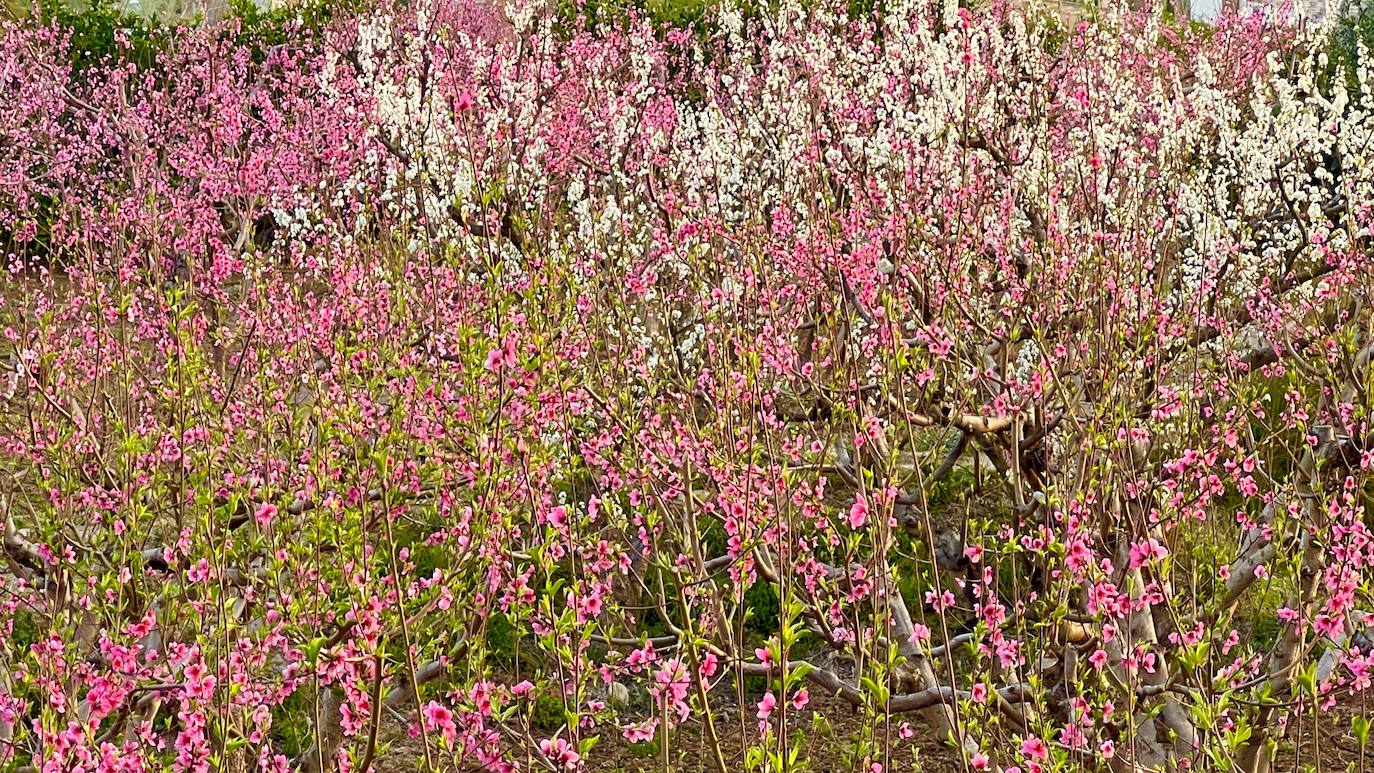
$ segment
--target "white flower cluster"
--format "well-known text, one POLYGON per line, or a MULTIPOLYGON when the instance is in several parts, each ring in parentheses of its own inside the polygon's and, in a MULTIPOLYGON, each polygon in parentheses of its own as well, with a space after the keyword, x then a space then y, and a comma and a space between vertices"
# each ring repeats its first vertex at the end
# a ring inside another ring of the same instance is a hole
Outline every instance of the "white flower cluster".
MULTIPOLYGON (((585 45, 574 60, 558 60, 546 35, 550 21, 531 2, 511 2, 505 10, 517 33, 511 40, 480 40, 459 29, 439 29, 437 12, 422 14, 423 36, 398 35, 394 19, 379 15, 360 29, 358 52, 378 131, 403 154, 386 165, 384 202, 413 219, 426 218, 442 240, 476 260, 491 248, 473 225, 502 212, 545 225, 534 248, 569 261, 577 281, 592 286, 606 276, 645 277, 621 330, 607 332, 608 344, 623 352, 643 351, 652 370, 678 360, 700 364, 711 321, 752 302, 744 287, 826 284, 836 304, 838 263, 855 282, 897 287, 902 275, 959 298, 970 319, 999 319, 1011 280, 1042 289, 1041 312, 1070 293, 1109 293, 1095 272, 1133 263, 1151 274, 1151 295, 1177 317, 1200 313, 1204 296, 1222 293, 1222 307, 1243 305, 1262 284, 1320 260, 1319 245, 1340 250, 1356 237, 1351 205, 1374 200, 1368 101, 1355 100, 1341 77, 1319 89, 1324 60, 1299 56, 1237 81, 1232 63, 1203 46, 1173 65, 1157 62, 1160 29, 1118 34, 1127 21, 1108 9, 1099 23, 1065 33, 1015 13, 1002 25, 966 21, 949 1, 936 22, 926 4, 910 0, 889 2, 879 36, 856 34, 844 18, 791 1, 759 27, 729 3, 717 13, 718 39, 687 57, 698 64, 688 91, 666 79, 663 47, 647 29, 630 30, 618 44, 585 45), (788 217, 788 238, 771 245, 796 255, 828 243, 802 280, 797 264, 757 256, 782 213, 788 217), (441 65, 454 80, 474 84, 466 108, 432 74, 441 65), (672 337, 683 300, 705 314, 684 336, 672 337), (878 232, 901 235, 901 254, 874 256, 878 232), (687 223, 720 227, 740 240, 678 230, 687 223)), ((855 357, 882 326, 858 318, 845 351, 855 357)), ((522 272, 524 257, 504 240, 499 258, 511 273, 522 272)), ((278 213, 282 226, 303 227, 304 213, 278 213)), ((1354 75, 1360 89, 1371 81, 1364 63, 1354 75)))

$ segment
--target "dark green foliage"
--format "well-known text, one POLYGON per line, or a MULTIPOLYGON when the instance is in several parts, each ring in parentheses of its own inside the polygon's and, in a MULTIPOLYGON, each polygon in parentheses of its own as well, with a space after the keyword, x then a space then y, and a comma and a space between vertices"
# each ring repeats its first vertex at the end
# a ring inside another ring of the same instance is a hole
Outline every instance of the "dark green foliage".
POLYGON ((768 582, 756 582, 745 592, 744 601, 747 612, 746 624, 747 630, 765 638, 777 633, 779 626, 779 600, 776 586, 768 582))
MULTIPOLYGON (((61 2, 37 5, 31 18, 42 24, 55 24, 71 32, 69 55, 75 76, 80 79, 92 68, 103 64, 116 65, 132 63, 141 71, 153 70, 173 43, 177 24, 170 20, 125 11, 115 0, 92 0, 80 7, 61 2)), ((270 10, 261 8, 251 0, 228 0, 229 17, 222 29, 234 44, 248 47, 255 61, 262 62, 269 50, 299 37, 313 37, 335 21, 366 10, 366 0, 309 0, 270 10)), ((184 23, 197 24, 199 19, 187 19, 184 23)))
POLYGON ((417 543, 413 543, 410 547, 410 560, 414 566, 410 574, 417 577, 431 577, 437 569, 447 569, 451 563, 449 559, 451 554, 442 547, 417 543))
POLYGON ((1374 53, 1374 6, 1364 4, 1357 12, 1345 14, 1340 22, 1334 27, 1328 53, 1327 76, 1333 80, 1340 77, 1345 78, 1347 87, 1353 94, 1359 95, 1359 86, 1356 74, 1357 66, 1361 63, 1359 48, 1361 42, 1366 49, 1366 58, 1374 53))
POLYGON ((55 23, 70 32, 69 59, 78 78, 93 67, 104 64, 131 63, 143 70, 153 68, 171 41, 171 28, 160 21, 124 11, 112 0, 94 0, 79 10, 61 2, 37 6, 35 17, 41 24, 55 23))
POLYGON ((232 32, 235 43, 249 47, 255 61, 261 62, 271 48, 289 43, 295 35, 312 37, 326 29, 334 22, 365 10, 368 4, 363 0, 309 0, 284 7, 262 9, 251 0, 228 0, 230 13, 238 22, 237 29, 232 32))
POLYGON ((602 29, 619 27, 632 18, 646 19, 656 28, 662 30, 694 28, 699 29, 707 14, 708 0, 583 0, 560 0, 558 13, 559 29, 566 34, 581 28, 602 29))
POLYGON ((11 634, 14 645, 12 649, 16 651, 26 650, 39 640, 40 632, 32 614, 21 609, 16 611, 12 623, 12 629, 11 634))
POLYGON ((972 470, 961 466, 954 469, 932 487, 927 498, 927 503, 930 508, 936 508, 960 502, 972 492, 977 482, 972 470))
POLYGON ((507 670, 514 668, 517 652, 519 646, 518 633, 505 614, 496 612, 487 617, 487 626, 485 639, 488 664, 498 669, 507 670))
POLYGON ((1251 639, 1260 650, 1267 649, 1277 646, 1281 625, 1277 617, 1273 616, 1259 616, 1253 621, 1250 633, 1251 639))
POLYGON ((303 691, 298 690, 290 695, 280 704, 272 708, 272 723, 269 735, 276 747, 291 757, 297 757, 311 745, 311 716, 312 708, 303 691))
POLYGON ((535 696, 534 704, 531 710, 530 722, 533 727, 544 731, 556 730, 564 725, 566 718, 565 704, 554 692, 546 691, 539 691, 535 696))
MULTIPOLYGON (((658 31, 681 30, 691 31, 701 40, 711 39, 718 31, 714 13, 719 3, 733 0, 559 0, 559 30, 566 34, 579 29, 601 30, 622 27, 629 19, 646 20, 658 31)), ((768 16, 777 12, 781 4, 778 0, 739 0, 738 5, 746 24, 760 24, 768 16)), ((882 12, 885 0, 848 0, 848 11, 851 19, 868 21, 875 20, 882 12)))
POLYGON ((662 751, 662 741, 664 734, 660 733, 650 740, 629 744, 627 748, 635 757, 649 759, 655 759, 661 757, 662 751))

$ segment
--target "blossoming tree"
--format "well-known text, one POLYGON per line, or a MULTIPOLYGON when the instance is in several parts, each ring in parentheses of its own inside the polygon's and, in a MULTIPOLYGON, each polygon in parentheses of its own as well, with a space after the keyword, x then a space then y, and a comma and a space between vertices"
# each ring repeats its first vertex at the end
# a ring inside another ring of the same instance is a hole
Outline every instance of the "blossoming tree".
POLYGON ((686 725, 698 729, 704 768, 795 770, 807 748, 797 717, 849 703, 864 717, 853 761, 872 771, 909 767, 912 733, 947 740, 968 770, 1270 769, 1277 749, 1370 685, 1374 621, 1366 622, 1370 429, 1371 125, 1367 68, 1328 63, 1319 37, 1256 14, 1198 31, 1111 9, 1067 28, 1029 9, 894 1, 872 11, 815 3, 718 10, 694 30, 662 30, 632 12, 616 24, 588 25, 579 10, 516 3, 500 13, 455 0, 428 0, 381 9, 266 48, 244 44, 233 24, 178 32, 152 69, 113 61, 75 74, 59 28, 11 25, 1 37, 3 220, 11 268, 1 309, 4 571, 0 606, 0 764, 47 770, 372 769, 392 719, 410 727, 420 769, 581 769, 615 739, 655 743, 665 770, 686 725))

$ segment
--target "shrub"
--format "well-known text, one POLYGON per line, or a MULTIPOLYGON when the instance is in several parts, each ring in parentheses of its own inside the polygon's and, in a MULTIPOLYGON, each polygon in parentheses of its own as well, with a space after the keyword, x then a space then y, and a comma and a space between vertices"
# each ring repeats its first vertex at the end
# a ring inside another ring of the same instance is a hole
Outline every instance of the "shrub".
POLYGON ((1329 78, 1344 78, 1347 90, 1363 96, 1359 80, 1360 70, 1370 68, 1369 52, 1374 49, 1374 10, 1366 4, 1355 4, 1352 10, 1342 15, 1332 31, 1329 51, 1329 78))
POLYGON ((93 0, 79 9, 60 1, 36 6, 39 23, 55 25, 70 36, 67 49, 69 60, 78 77, 95 67, 129 63, 142 70, 152 70, 171 42, 171 31, 159 20, 124 11, 114 0, 93 0))

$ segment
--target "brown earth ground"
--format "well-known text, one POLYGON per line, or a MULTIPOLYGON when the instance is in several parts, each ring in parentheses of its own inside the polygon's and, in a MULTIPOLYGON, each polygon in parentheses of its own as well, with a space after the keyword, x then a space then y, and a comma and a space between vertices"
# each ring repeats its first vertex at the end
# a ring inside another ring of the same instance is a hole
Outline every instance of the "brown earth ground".
MULTIPOLYGON (((1374 699, 1353 698, 1319 714, 1315 729, 1310 714, 1305 717, 1301 731, 1290 732, 1282 743, 1272 773, 1316 773, 1344 771, 1374 771, 1374 747, 1362 750, 1351 730, 1351 718, 1374 713, 1374 699)), ((717 773, 701 721, 692 721, 674 731, 666 761, 661 752, 644 744, 630 744, 611 728, 601 731, 601 739, 591 754, 587 770, 596 773, 634 773, 666 770, 675 773, 717 773)), ((806 710, 792 713, 789 728, 802 730, 806 738, 801 757, 809 763, 796 769, 814 773, 848 773, 859 769, 852 756, 866 720, 858 710, 838 699, 814 697, 806 710), (813 716, 823 715, 830 728, 818 731, 813 728, 813 716)), ((894 719, 891 730, 894 743, 883 744, 883 731, 876 732, 878 748, 892 748, 886 772, 965 773, 965 763, 954 749, 939 742, 930 726, 917 716, 894 719), (898 722, 908 720, 916 734, 908 741, 895 742, 898 722)), ((423 751, 418 741, 406 738, 398 724, 391 725, 389 746, 378 758, 378 773, 416 773, 424 769, 423 751)), ((745 771, 741 748, 741 711, 730 702, 717 709, 716 723, 728 771, 745 771)), ((749 736, 755 738, 752 702, 742 716, 749 736)), ((1194 770, 1216 769, 1204 763, 1194 770)))
MULTIPOLYGON (((807 740, 800 757, 809 760, 809 773, 847 773, 858 768, 846 760, 845 750, 853 751, 865 720, 859 711, 841 700, 814 696, 805 711, 791 713, 789 729, 804 731, 807 740), (813 730, 813 717, 819 714, 824 717, 830 728, 813 730)), ((893 720, 891 731, 895 740, 898 722, 908 720, 916 734, 911 740, 892 744, 895 755, 886 770, 892 771, 926 771, 940 773, 964 770, 956 751, 940 744, 927 724, 914 716, 893 720)), ((633 773, 665 770, 662 750, 627 742, 618 731, 608 727, 599 732, 601 739, 591 753, 587 770, 593 773, 633 773)), ((665 768, 673 773, 717 773, 703 723, 694 719, 672 731, 665 768)), ((416 773, 424 769, 423 750, 418 740, 406 738, 398 723, 390 726, 390 746, 378 756, 378 773, 416 773)), ((730 702, 717 708, 715 721, 728 771, 745 771, 741 748, 741 711, 730 702)), ((752 700, 742 716, 751 740, 757 740, 752 700)))

